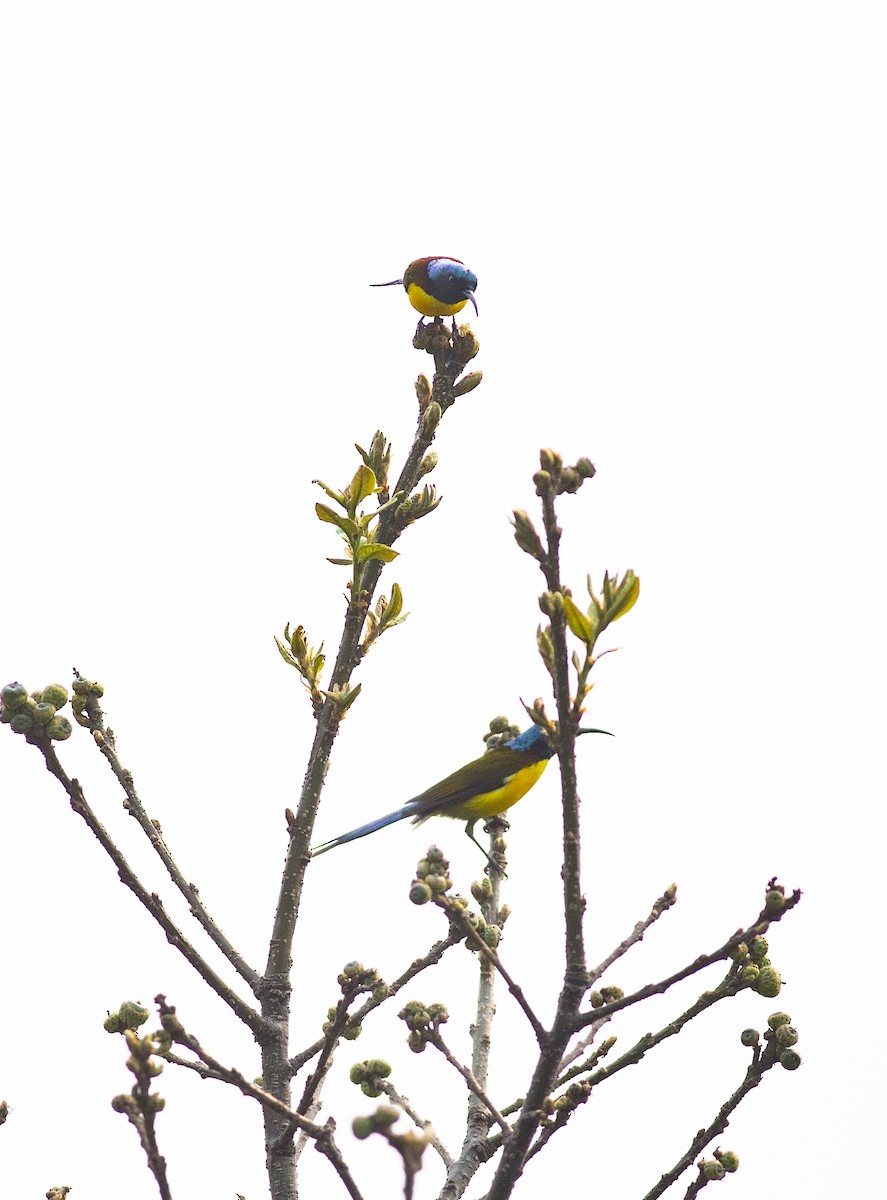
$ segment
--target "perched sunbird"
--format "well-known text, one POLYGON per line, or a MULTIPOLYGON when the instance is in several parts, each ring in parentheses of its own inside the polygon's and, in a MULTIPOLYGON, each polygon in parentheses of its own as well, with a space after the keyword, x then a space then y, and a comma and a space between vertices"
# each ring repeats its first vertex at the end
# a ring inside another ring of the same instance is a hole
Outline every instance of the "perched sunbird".
POLYGON ((461 311, 469 299, 477 312, 477 306, 474 294, 478 283, 477 277, 459 260, 443 256, 429 256, 412 261, 404 273, 403 278, 369 286, 380 287, 402 284, 413 307, 424 316, 433 317, 452 316, 461 311))
MULTIPOLYGON (((534 725, 512 739, 490 750, 410 800, 399 809, 316 847, 310 852, 315 856, 351 841, 359 839, 398 821, 411 817, 413 825, 420 825, 430 817, 439 815, 465 821, 467 835, 488 855, 472 833, 476 822, 504 812, 520 800, 537 783, 555 750, 543 729, 534 725)), ((608 733, 597 729, 579 729, 578 733, 608 733)))

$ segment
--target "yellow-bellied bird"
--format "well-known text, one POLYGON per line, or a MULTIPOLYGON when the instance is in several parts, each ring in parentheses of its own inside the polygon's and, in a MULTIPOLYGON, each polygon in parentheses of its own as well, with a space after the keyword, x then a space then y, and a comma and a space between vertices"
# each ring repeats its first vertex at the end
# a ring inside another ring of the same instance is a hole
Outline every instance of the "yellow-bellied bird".
MULTIPOLYGON (((538 781, 555 750, 543 729, 535 724, 512 739, 490 750, 407 802, 399 809, 316 847, 310 852, 315 856, 351 841, 364 837, 400 820, 411 818, 414 825, 420 825, 430 817, 439 815, 465 821, 467 835, 487 854, 473 836, 475 822, 504 812, 520 800, 538 781)), ((579 729, 578 733, 608 733, 598 729, 579 729)))
POLYGON ((452 316, 461 311, 470 300, 477 314, 477 306, 474 294, 478 283, 477 276, 459 260, 443 256, 427 256, 411 262, 404 273, 403 278, 369 286, 380 287, 402 284, 413 307, 424 316, 435 317, 452 316))

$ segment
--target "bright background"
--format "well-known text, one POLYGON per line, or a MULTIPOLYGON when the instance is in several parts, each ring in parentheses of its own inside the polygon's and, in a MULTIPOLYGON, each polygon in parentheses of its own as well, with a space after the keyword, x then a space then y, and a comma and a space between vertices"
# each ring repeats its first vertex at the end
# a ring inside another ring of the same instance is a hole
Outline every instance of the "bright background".
MULTIPOLYGON (((375 649, 360 672, 363 691, 339 738, 316 831, 319 841, 390 809, 480 751, 488 720, 547 690, 534 642, 541 578, 510 537, 510 509, 536 505, 530 481, 541 445, 594 459, 599 476, 561 506, 569 581, 632 567, 642 576, 641 602, 608 638, 589 717, 619 735, 580 744, 590 960, 601 960, 673 879, 681 901, 608 980, 632 989, 713 948, 756 914, 771 874, 806 896, 770 942, 787 985, 775 1003, 745 993, 600 1091, 528 1173, 516 1194, 535 1198, 580 1177, 604 1195, 643 1196, 741 1080, 747 1059, 738 1032, 782 1006, 801 1030, 802 1071, 772 1071, 719 1141, 742 1158, 731 1197, 870 1194, 878 1025, 867 998, 884 993, 873 923, 879 881, 883 648, 882 469, 887 185, 882 10, 878 3, 355 5, 104 3, 8 5, 0 38, 0 302, 3 519, 0 676, 38 687, 78 669, 104 683, 106 712, 144 801, 224 929, 262 967, 285 844, 284 807, 296 803, 312 732, 310 706, 271 641, 288 620, 333 651, 342 624, 344 572, 325 563, 337 544, 313 516, 314 478, 345 484, 376 427, 387 432, 398 468, 415 426, 414 378, 430 364, 409 345, 416 318, 400 290, 369 291, 424 253, 455 254, 477 271, 483 386, 448 414, 437 442, 441 509, 405 535, 386 582, 400 581, 412 617, 375 649)), ((148 922, 25 741, 0 729, 1 1092, 14 1110, 1 1132, 0 1192, 24 1199, 63 1182, 95 1200, 156 1196, 134 1133, 109 1105, 130 1083, 121 1043, 100 1029, 107 1009, 163 991, 211 1052, 251 1076, 259 1070, 251 1043, 148 922)), ((440 915, 405 901, 415 862, 430 839, 402 825, 312 866, 297 939, 295 1051, 317 1035, 343 962, 358 957, 391 979, 444 932, 440 915)), ((267 1196, 258 1109, 225 1089, 166 1069, 158 1084, 168 1106, 157 1127, 175 1196, 267 1196)), ((514 812, 506 899, 515 909, 501 953, 548 1021, 562 970, 556 768, 514 812)), ((355 1143, 349 1121, 375 1105, 343 1080, 352 1061, 380 1055, 396 1062, 395 1080, 457 1152, 465 1098, 446 1063, 408 1054, 393 1015, 337 1054, 337 1080, 326 1090, 342 1146, 368 1200, 398 1192, 400 1167, 381 1142, 355 1143)), ((79 729, 60 754, 124 849, 180 913, 100 757, 79 729)), ((466 1057, 474 961, 461 949, 409 994, 450 1004, 449 1043, 466 1057)), ((491 1092, 502 1106, 524 1090, 530 1046, 525 1023, 502 989, 491 1092)), ((718 971, 614 1025, 622 1049, 687 1007, 718 971)), ((479 857, 456 826, 433 827, 462 893, 480 872, 479 857)), ((310 1150, 303 1158, 304 1196, 339 1194, 326 1164, 310 1150)), ((435 1196, 443 1175, 429 1153, 417 1196, 435 1196)))

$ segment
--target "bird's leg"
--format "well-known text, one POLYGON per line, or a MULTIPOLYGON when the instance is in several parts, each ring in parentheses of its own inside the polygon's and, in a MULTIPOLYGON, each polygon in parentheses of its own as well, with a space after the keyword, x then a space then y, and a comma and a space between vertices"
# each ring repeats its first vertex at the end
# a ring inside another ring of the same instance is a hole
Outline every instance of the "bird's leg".
POLYGON ((497 858, 492 857, 485 847, 475 838, 473 830, 477 819, 469 821, 466 825, 465 830, 467 835, 481 851, 484 856, 487 860, 488 866, 487 871, 491 868, 503 878, 507 878, 504 868, 504 855, 497 858))

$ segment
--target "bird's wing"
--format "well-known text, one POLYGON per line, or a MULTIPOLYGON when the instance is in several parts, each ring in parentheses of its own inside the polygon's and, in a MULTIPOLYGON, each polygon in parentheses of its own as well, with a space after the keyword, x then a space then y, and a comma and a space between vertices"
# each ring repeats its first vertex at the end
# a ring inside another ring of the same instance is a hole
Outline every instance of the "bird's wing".
POLYGON ((475 797, 501 788, 508 778, 526 764, 520 753, 504 748, 496 748, 468 764, 409 801, 405 806, 404 816, 411 815, 420 819, 436 814, 447 815, 449 810, 475 797))

